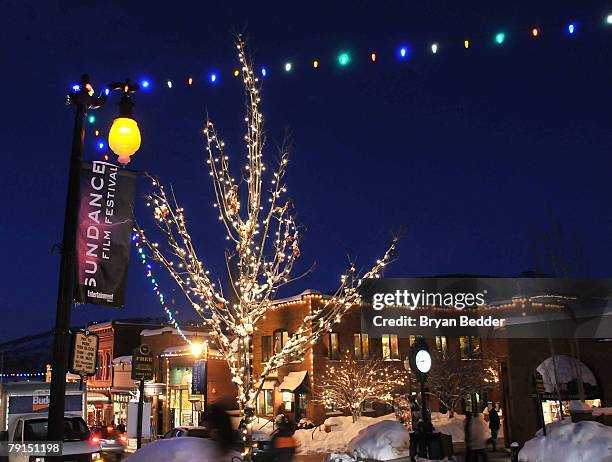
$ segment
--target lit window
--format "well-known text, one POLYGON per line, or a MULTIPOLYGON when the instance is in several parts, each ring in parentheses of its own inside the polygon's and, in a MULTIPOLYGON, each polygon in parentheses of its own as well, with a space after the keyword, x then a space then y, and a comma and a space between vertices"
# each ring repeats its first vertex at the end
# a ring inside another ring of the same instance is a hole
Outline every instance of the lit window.
POLYGON ((364 359, 368 359, 369 355, 369 335, 366 333, 354 333, 354 357, 359 360, 364 359))
POLYGON ((291 392, 287 391, 283 391, 282 394, 283 406, 285 411, 292 412, 293 410, 294 394, 291 392))
POLYGON ((339 336, 339 332, 330 332, 327 337, 326 345, 327 349, 327 355, 329 359, 336 360, 340 360, 339 336))
POLYGON ((447 342, 447 338, 444 336, 436 336, 435 339, 436 350, 444 357, 446 357, 448 352, 447 342))
POLYGON ((270 336, 262 336, 262 362, 267 362, 270 358, 272 354, 272 337, 270 336))
POLYGON ((397 334, 382 334, 382 358, 385 360, 392 360, 399 359, 398 338, 397 334))
POLYGON ((273 415, 273 390, 262 390, 258 397, 258 407, 260 415, 273 415))
POLYGON ((289 337, 287 331, 285 330, 279 330, 274 333, 274 351, 275 353, 279 353, 287 342, 289 337))
POLYGON ((479 337, 469 336, 462 336, 459 338, 460 354, 461 359, 477 359, 481 357, 481 341, 479 337))

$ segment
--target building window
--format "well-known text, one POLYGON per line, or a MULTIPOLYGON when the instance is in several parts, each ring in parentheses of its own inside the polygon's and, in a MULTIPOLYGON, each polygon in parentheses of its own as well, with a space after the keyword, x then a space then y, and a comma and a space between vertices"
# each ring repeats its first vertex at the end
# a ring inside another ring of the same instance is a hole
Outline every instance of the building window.
POLYGON ((286 391, 282 391, 283 406, 284 410, 288 412, 293 412, 294 393, 286 391))
POLYGON ((274 352, 276 353, 280 353, 287 342, 289 337, 288 335, 288 331, 286 330, 278 330, 274 332, 274 352))
POLYGON ((258 397, 259 410, 259 414, 267 416, 269 415, 273 415, 274 411, 273 410, 273 390, 262 390, 258 397))
POLYGON ((383 360, 395 360, 399 359, 398 338, 397 334, 382 334, 382 356, 383 360))
POLYGON ((481 356, 481 340, 479 337, 471 336, 462 336, 459 338, 460 354, 460 359, 479 359, 481 356))
POLYGON ((111 353, 106 351, 105 356, 105 379, 108 380, 112 380, 112 362, 111 353))
POLYGON ((96 380, 101 380, 103 379, 104 367, 104 357, 103 355, 100 351, 98 354, 97 365, 96 374, 95 376, 96 380))
POLYGON ((446 357, 448 353, 447 338, 444 336, 436 336, 435 339, 435 344, 437 352, 443 356, 441 357, 446 357))
POLYGON ((340 360, 339 336, 339 332, 330 332, 326 338, 327 355, 328 359, 335 360, 340 360))
POLYGON ((369 359, 369 335, 366 333, 354 333, 354 357, 359 360, 364 359, 369 359))
POLYGON ((262 362, 268 362, 270 358, 272 355, 272 337, 270 336, 263 336, 261 337, 262 341, 262 362))

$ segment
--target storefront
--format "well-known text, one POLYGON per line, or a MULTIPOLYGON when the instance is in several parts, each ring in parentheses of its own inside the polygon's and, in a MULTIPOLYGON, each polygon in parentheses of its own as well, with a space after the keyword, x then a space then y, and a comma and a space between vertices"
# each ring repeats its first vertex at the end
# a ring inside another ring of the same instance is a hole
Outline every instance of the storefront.
POLYGON ((601 395, 596 378, 590 369, 582 362, 574 357, 566 355, 556 355, 545 360, 537 367, 535 379, 540 385, 540 403, 542 411, 541 416, 545 424, 570 416, 570 411, 583 407, 602 407, 601 395))
POLYGON ((169 369, 168 394, 169 402, 169 414, 170 426, 174 427, 188 425, 198 425, 202 423, 203 395, 192 395, 192 385, 193 369, 189 366, 171 366, 169 369))
POLYGON ((89 426, 100 425, 105 425, 111 423, 113 420, 113 406, 109 395, 100 390, 88 390, 87 395, 87 422, 89 426))

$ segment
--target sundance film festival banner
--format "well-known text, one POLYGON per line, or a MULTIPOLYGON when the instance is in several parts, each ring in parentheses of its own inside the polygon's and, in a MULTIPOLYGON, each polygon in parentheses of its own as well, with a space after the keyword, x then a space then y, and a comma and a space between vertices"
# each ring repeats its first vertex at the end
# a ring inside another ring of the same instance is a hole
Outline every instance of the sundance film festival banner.
POLYGON ((136 172, 121 168, 111 163, 100 161, 82 162, 80 189, 81 194, 76 246, 77 252, 77 281, 75 287, 75 298, 78 303, 87 303, 117 307, 123 307, 127 280, 127 272, 130 251, 136 172))

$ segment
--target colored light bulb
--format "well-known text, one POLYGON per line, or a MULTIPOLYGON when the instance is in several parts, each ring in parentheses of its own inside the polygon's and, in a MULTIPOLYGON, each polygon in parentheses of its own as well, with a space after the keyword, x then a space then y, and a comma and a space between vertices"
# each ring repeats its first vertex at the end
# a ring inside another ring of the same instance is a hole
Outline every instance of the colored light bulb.
POLYGON ((495 38, 495 42, 498 44, 500 44, 504 43, 505 39, 505 33, 501 32, 497 34, 496 34, 495 38))

